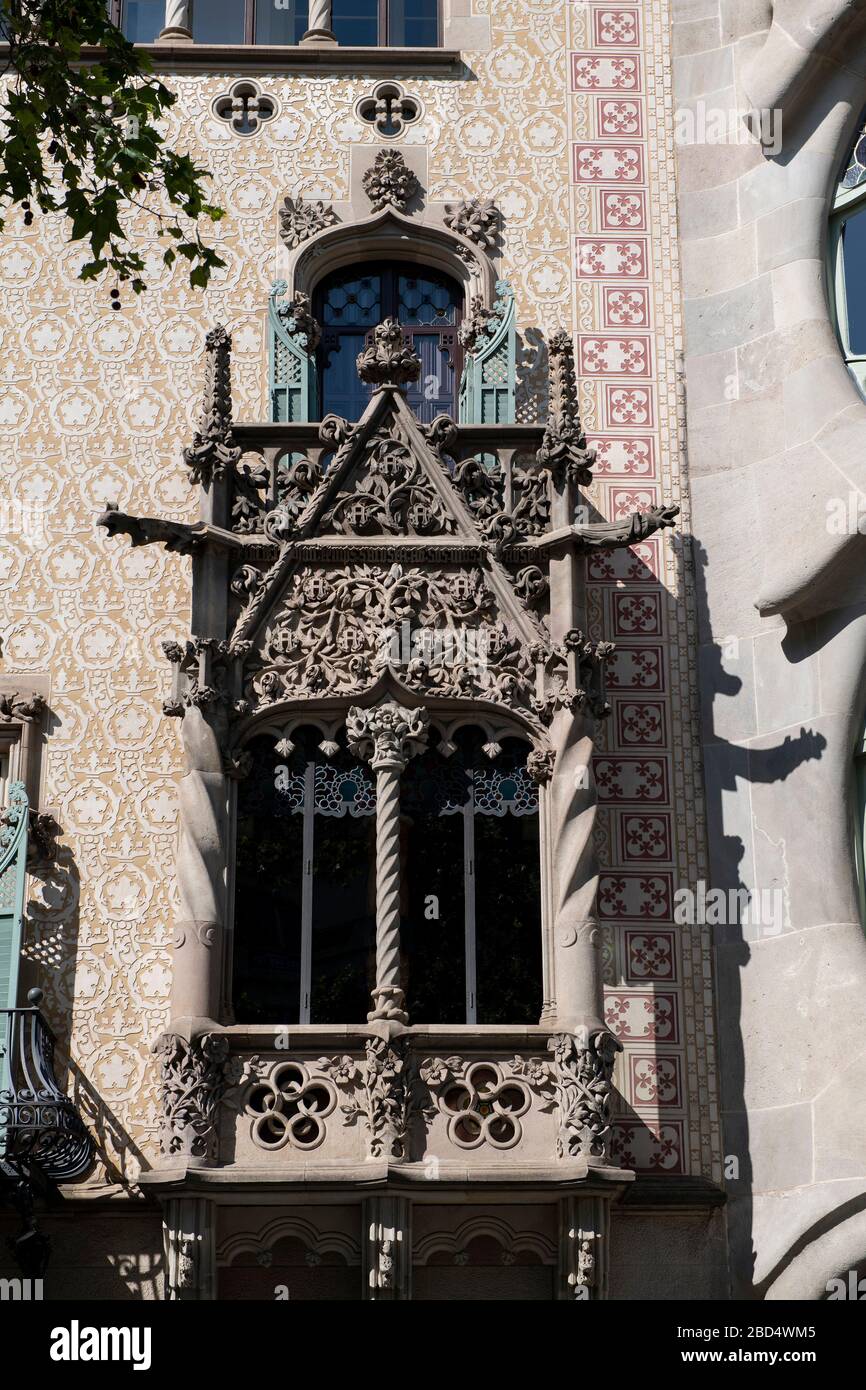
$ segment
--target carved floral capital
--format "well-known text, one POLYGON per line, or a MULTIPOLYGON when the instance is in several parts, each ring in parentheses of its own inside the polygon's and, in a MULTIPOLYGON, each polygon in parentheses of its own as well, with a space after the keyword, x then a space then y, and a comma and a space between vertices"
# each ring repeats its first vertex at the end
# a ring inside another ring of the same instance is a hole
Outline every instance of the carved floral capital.
POLYGON ((391 701, 366 709, 354 707, 347 712, 346 725, 350 749, 356 755, 369 760, 373 769, 388 768, 402 770, 409 758, 425 748, 428 735, 429 713, 421 708, 408 709, 391 701))

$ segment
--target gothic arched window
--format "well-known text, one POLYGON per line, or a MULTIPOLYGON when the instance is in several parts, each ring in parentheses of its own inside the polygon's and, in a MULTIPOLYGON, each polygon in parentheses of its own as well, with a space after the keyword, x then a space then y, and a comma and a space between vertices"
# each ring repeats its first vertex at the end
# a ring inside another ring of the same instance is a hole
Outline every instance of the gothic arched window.
POLYGON ((373 328, 388 317, 395 317, 410 337, 423 365, 420 380, 407 390, 407 402, 421 420, 428 422, 441 413, 457 416, 457 392, 462 364, 457 329, 463 315, 463 296, 460 287, 450 277, 421 265, 377 263, 341 270, 327 277, 317 289, 314 301, 314 315, 322 326, 319 373, 319 398, 322 417, 330 412, 357 421, 368 403, 371 389, 358 378, 355 363, 373 328))
POLYGON ((830 227, 830 286, 835 309, 838 338, 850 371, 862 392, 866 395, 866 120, 864 120, 837 187, 830 227))

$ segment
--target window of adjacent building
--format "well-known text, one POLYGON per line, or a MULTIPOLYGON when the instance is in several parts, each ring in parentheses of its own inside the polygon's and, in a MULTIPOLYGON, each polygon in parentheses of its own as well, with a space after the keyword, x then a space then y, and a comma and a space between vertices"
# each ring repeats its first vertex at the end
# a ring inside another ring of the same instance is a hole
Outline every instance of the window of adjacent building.
POLYGON ((355 357, 364 349, 373 328, 389 316, 398 319, 422 361, 421 377, 407 392, 407 402, 422 421, 428 422, 443 412, 456 417, 458 388, 462 363, 457 328, 463 314, 463 296, 460 287, 450 277, 425 267, 395 263, 366 265, 361 273, 356 267, 331 274, 317 289, 313 310, 323 329, 319 353, 319 398, 322 416, 332 412, 354 421, 364 412, 372 389, 359 380, 355 357))
POLYGON ((837 188, 830 228, 830 280, 839 340, 849 368, 862 392, 866 395, 866 121, 864 121, 837 188))
MULTIPOLYGON (((318 747, 322 735, 312 728, 294 733, 291 757, 278 756, 272 737, 264 735, 251 742, 252 769, 238 788, 232 998, 237 1022, 358 1024, 366 1018, 375 981, 375 919, 376 797, 374 773, 345 750, 327 758, 318 747)), ((496 757, 489 757, 482 732, 471 727, 455 735, 456 750, 445 758, 434 735, 429 751, 409 761, 401 779, 401 983, 412 1023, 537 1023, 542 1005, 538 793, 525 770, 526 744, 505 739, 496 757)))

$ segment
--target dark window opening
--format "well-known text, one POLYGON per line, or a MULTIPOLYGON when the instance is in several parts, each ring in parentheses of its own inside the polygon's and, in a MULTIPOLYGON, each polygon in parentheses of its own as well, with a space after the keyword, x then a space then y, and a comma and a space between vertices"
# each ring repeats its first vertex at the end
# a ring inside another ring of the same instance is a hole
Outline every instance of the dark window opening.
MULTIPOLYGON (((281 758, 268 735, 251 741, 252 769, 238 786, 233 967, 233 1001, 237 1022, 352 1024, 366 1019, 375 982, 375 773, 345 750, 326 758, 318 748, 322 734, 312 729, 293 733, 294 752, 281 758)), ((484 751, 485 736, 474 727, 455 734, 456 751, 446 758, 435 745, 409 761, 401 779, 401 981, 412 1023, 534 1024, 542 1008, 538 790, 526 772, 526 744, 509 738, 493 760, 484 751)))
POLYGON ((404 983, 410 1020, 415 1023, 537 1024, 542 1006, 539 837, 537 789, 525 770, 527 747, 518 740, 504 740, 501 753, 493 760, 483 751, 484 735, 477 729, 465 729, 456 734, 457 751, 446 758, 434 748, 411 760, 403 776, 401 803, 406 837, 405 876, 407 891, 402 927, 404 983))
POLYGON ((322 735, 313 729, 293 733, 294 753, 281 757, 266 735, 251 741, 252 769, 238 786, 233 967, 233 1001, 237 1022, 340 1023, 364 1021, 369 1010, 375 963, 375 785, 369 768, 343 751, 328 759, 317 749, 322 735))
POLYGON ((319 396, 322 416, 332 412, 353 421, 359 419, 369 401, 371 388, 358 379, 355 362, 373 329, 387 317, 395 317, 407 333, 423 364, 419 381, 407 389, 407 402, 420 420, 427 423, 444 412, 455 418, 462 359, 457 330, 463 314, 463 291, 450 277, 422 266, 372 263, 362 271, 344 269, 326 278, 316 290, 314 312, 322 327, 322 340, 319 350, 319 396))

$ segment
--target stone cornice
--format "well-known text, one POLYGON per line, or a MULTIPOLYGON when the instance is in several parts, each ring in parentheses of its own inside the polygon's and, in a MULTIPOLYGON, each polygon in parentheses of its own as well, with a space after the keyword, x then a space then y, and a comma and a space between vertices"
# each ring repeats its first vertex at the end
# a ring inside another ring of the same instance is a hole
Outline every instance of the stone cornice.
MULTIPOLYGON (((454 77, 469 73, 459 50, 432 48, 404 48, 342 47, 333 44, 292 46, 246 45, 241 46, 186 43, 135 45, 136 49, 150 56, 156 71, 176 70, 191 71, 281 71, 366 74, 370 71, 409 75, 440 74, 454 77)), ((97 62, 105 54, 103 49, 84 47, 81 51, 83 61, 97 62)), ((8 55, 8 45, 0 43, 0 59, 8 55)))
MULTIPOLYGON (((198 1192, 219 1198, 254 1188, 266 1201, 276 1196, 319 1189, 328 1192, 333 1201, 337 1192, 344 1192, 349 1201, 359 1190, 412 1190, 431 1195, 430 1169, 422 1162, 402 1163, 368 1160, 363 1163, 305 1163, 302 1171, 291 1173, 275 1167, 236 1165, 213 1168, 190 1167, 182 1163, 141 1173, 137 1181, 141 1190, 183 1191, 186 1196, 198 1192)), ((585 1162, 574 1160, 560 1164, 510 1163, 508 1167, 443 1161, 434 1187, 438 1193, 445 1189, 473 1192, 482 1184, 487 1192, 493 1190, 512 1191, 515 1187, 538 1193, 579 1189, 582 1194, 619 1195, 636 1180, 633 1171, 609 1166, 588 1166, 585 1162)))

